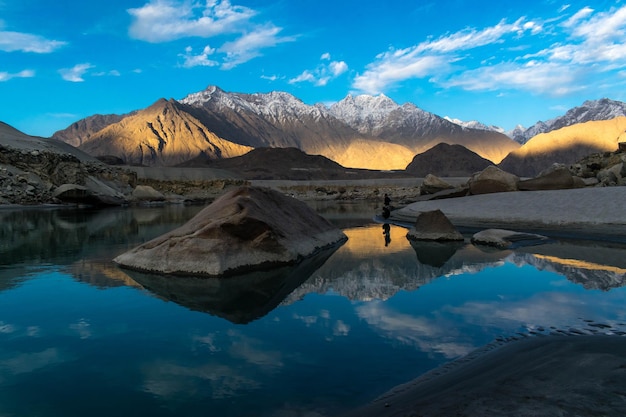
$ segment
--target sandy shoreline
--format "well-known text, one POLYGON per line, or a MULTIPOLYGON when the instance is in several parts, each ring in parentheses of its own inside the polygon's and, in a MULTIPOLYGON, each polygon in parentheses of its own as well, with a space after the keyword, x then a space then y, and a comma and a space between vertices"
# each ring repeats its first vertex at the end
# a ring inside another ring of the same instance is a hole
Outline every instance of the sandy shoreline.
POLYGON ((626 237, 626 187, 595 187, 579 189, 543 191, 524 191, 488 194, 413 203, 392 213, 391 220, 411 224, 420 212, 440 209, 455 225, 476 228, 496 227, 517 230, 549 230, 562 233, 604 235, 614 237, 626 237))

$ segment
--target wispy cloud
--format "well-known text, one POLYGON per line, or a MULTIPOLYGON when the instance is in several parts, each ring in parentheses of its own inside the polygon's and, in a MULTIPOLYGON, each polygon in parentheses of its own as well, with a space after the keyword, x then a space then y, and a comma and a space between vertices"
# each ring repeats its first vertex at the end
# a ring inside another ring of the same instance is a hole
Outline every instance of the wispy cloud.
POLYGON ((324 53, 320 58, 323 62, 314 69, 312 70, 305 70, 299 75, 289 80, 289 84, 295 84, 303 82, 310 82, 317 86, 323 86, 327 85, 329 81, 338 77, 348 71, 349 67, 345 61, 332 61, 330 53, 324 53))
POLYGON ((72 82, 83 82, 85 78, 83 78, 87 71, 95 67, 89 63, 81 63, 83 64, 78 64, 71 68, 61 69, 60 68, 59 72, 64 80, 72 82))
POLYGON ((46 53, 50 53, 66 45, 66 42, 54 40, 50 40, 40 36, 32 34, 9 31, 0 31, 0 51, 13 52, 46 53))
POLYGON ((447 88, 456 87, 471 91, 522 90, 537 94, 559 96, 590 87, 594 75, 605 73, 610 70, 626 68, 626 6, 599 13, 588 7, 572 12, 568 7, 562 7, 560 12, 570 12, 570 16, 564 16, 540 22, 521 18, 513 23, 502 21, 494 26, 483 29, 470 28, 404 49, 391 49, 378 55, 375 61, 368 65, 365 71, 353 80, 353 89, 370 93, 381 93, 409 79, 424 79, 436 85, 447 88), (541 35, 541 40, 533 51, 528 38, 541 35))
POLYGON ((252 31, 231 42, 225 43, 218 51, 225 53, 226 57, 222 66, 223 69, 229 69, 262 55, 261 51, 266 48, 273 47, 281 43, 290 42, 294 41, 296 37, 290 36, 280 36, 281 28, 271 25, 257 27, 252 31))
POLYGON ((30 78, 35 76, 35 72, 32 70, 24 70, 17 73, 0 72, 0 82, 8 81, 9 80, 15 78, 30 78))

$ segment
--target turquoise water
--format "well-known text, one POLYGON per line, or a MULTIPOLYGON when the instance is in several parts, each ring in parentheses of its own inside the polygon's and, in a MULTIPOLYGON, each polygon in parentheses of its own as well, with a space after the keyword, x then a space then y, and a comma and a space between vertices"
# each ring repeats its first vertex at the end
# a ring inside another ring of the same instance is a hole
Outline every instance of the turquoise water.
POLYGON ((382 226, 369 221, 370 206, 317 207, 321 213, 343 228, 349 239, 346 245, 296 268, 287 268, 268 274, 251 274, 234 281, 173 280, 136 274, 117 268, 111 261, 117 254, 175 227, 192 217, 201 207, 172 207, 80 212, 64 210, 0 211, 0 416, 334 416, 370 400, 393 387, 501 337, 574 328, 586 332, 618 332, 625 324, 626 247, 620 244, 570 240, 512 251, 496 251, 468 244, 439 247, 410 245, 405 229, 392 226, 387 237, 382 226))

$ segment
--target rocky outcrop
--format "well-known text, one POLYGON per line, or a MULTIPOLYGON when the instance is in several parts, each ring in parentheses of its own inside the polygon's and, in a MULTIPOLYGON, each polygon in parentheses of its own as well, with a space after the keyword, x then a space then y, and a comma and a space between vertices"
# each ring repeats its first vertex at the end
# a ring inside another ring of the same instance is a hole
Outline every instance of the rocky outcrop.
POLYGON ((338 229, 304 203, 268 188, 252 187, 242 187, 227 193, 209 205, 183 226, 116 257, 113 261, 124 267, 147 272, 182 275, 221 276, 250 271, 268 269, 276 266, 295 264, 321 250, 344 241, 347 237, 338 229))
POLYGON ((407 234, 407 239, 412 240, 441 241, 463 241, 463 237, 444 214, 440 209, 431 211, 423 212, 418 215, 414 225, 407 234))
MULTIPOLYGON (((69 202, 63 198, 69 186, 76 191, 70 199, 72 203, 76 203, 75 199, 81 195, 91 202, 87 204, 117 205, 126 203, 125 194, 129 193, 136 183, 136 174, 117 167, 110 167, 71 146, 59 141, 29 136, 5 124, 0 123, 0 204, 34 205, 39 204, 69 202), (65 185, 65 190, 56 189, 65 185), (77 190, 82 187, 82 192, 77 190)), ((78 198, 84 204, 86 199, 78 198)))
POLYGON ((626 185, 626 142, 619 142, 617 151, 590 154, 576 163, 569 166, 569 170, 576 176, 588 181, 593 185, 607 186, 626 185))
POLYGON ((428 174, 424 179, 420 187, 420 194, 434 194, 446 190, 453 189, 454 187, 445 181, 434 175, 428 174))
POLYGON ((534 178, 525 180, 520 180, 518 184, 518 190, 523 191, 552 190, 577 188, 584 187, 585 185, 580 178, 573 176, 568 168, 561 164, 556 164, 551 167, 534 178))
POLYGON ((501 192, 516 191, 518 186, 519 178, 492 165, 480 172, 473 175, 468 182, 470 194, 475 195, 501 192))

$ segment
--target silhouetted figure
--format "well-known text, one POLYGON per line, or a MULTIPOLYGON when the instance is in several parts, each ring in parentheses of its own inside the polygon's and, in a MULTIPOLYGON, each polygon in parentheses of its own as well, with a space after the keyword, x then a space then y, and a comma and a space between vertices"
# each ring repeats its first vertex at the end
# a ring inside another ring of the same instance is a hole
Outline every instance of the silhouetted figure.
POLYGON ((382 225, 383 229, 383 233, 385 241, 385 245, 386 247, 390 244, 391 240, 390 235, 390 224, 386 223, 382 225))
POLYGON ((388 194, 385 193, 384 196, 384 206, 389 206, 391 202, 391 200, 388 194))
POLYGON ((388 219, 390 216, 390 210, 388 206, 384 206, 382 210, 382 216, 384 219, 388 219))

